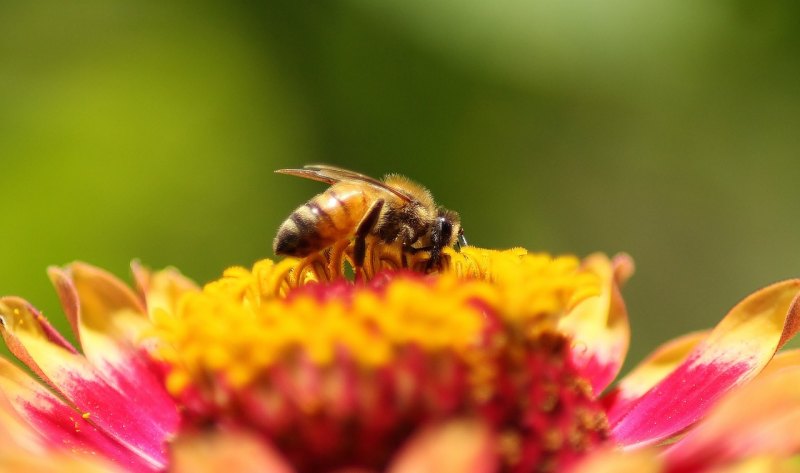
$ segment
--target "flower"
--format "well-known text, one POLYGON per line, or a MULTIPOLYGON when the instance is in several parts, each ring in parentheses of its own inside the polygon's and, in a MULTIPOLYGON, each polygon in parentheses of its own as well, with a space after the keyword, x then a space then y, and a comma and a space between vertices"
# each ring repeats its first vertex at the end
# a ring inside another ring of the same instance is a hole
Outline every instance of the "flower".
POLYGON ((348 467, 383 469, 418 427, 460 418, 479 421, 502 438, 507 459, 525 469, 547 462, 566 465, 590 446, 603 443, 607 437, 606 419, 589 386, 569 363, 567 339, 556 330, 558 320, 571 303, 596 291, 596 276, 580 270, 578 259, 523 254, 518 251, 498 253, 469 249, 451 257, 451 269, 432 277, 401 271, 379 273, 367 283, 356 286, 340 279, 288 289, 298 281, 319 280, 333 273, 307 264, 287 278, 274 278, 296 263, 290 259, 286 265, 263 261, 250 270, 235 268, 200 292, 184 298, 176 313, 156 313, 156 336, 165 343, 159 354, 172 367, 166 383, 187 410, 186 416, 196 427, 223 422, 263 435, 300 471, 325 471, 348 467), (491 281, 464 277, 488 262, 497 270, 491 281))
POLYGON ((80 263, 49 271, 81 350, 74 348, 27 302, 14 296, 0 299, 0 327, 9 350, 33 372, 35 378, 4 358, 0 365, 0 468, 11 471, 63 470, 90 471, 295 471, 487 472, 496 471, 596 471, 604 467, 622 471, 705 471, 759 461, 768 466, 782 466, 800 447, 800 439, 790 426, 800 410, 800 353, 774 354, 798 329, 800 280, 777 283, 746 297, 711 331, 694 333, 663 345, 609 390, 624 361, 630 335, 620 287, 634 270, 629 256, 554 257, 518 249, 496 251, 467 247, 460 252, 446 251, 439 268, 427 275, 425 253, 407 254, 401 248, 369 241, 364 267, 355 272, 355 282, 344 277, 351 245, 347 241, 307 258, 257 262, 251 269, 235 267, 201 289, 172 269, 153 273, 134 263, 135 291, 102 270, 80 263), (776 431, 786 435, 778 441, 763 433, 776 431), (756 407, 749 416, 739 415, 743 406, 756 407))

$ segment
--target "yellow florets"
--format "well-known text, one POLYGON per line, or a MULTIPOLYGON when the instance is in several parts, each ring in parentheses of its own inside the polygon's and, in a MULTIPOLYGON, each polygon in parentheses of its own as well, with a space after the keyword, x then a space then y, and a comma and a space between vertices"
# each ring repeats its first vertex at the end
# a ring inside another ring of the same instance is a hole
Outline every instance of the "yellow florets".
POLYGON ((553 257, 545 253, 531 254, 522 248, 500 251, 468 247, 459 253, 449 252, 449 263, 442 269, 446 273, 453 273, 461 277, 475 278, 491 282, 496 289, 501 302, 503 315, 508 318, 529 318, 538 314, 547 315, 559 315, 566 309, 570 308, 585 298, 598 294, 599 288, 596 275, 579 269, 580 262, 575 256, 565 256, 553 257))
MULTIPOLYGON (((256 263, 252 269, 231 268, 218 280, 206 285, 202 291, 186 294, 173 314, 161 310, 156 316, 156 334, 163 342, 159 353, 172 367, 168 385, 172 392, 179 392, 192 380, 207 375, 222 376, 234 386, 247 385, 276 363, 298 357, 321 366, 333 363, 342 351, 366 370, 391 363, 398 350, 412 345, 428 352, 448 352, 458 356, 470 365, 479 364, 480 355, 475 353, 486 333, 490 315, 504 324, 518 325, 523 336, 554 328, 559 317, 578 300, 598 292, 596 276, 579 269, 577 258, 527 254, 524 250, 492 251, 469 247, 458 253, 447 250, 439 273, 430 275, 395 276, 384 283, 385 287, 330 280, 342 278, 342 256, 330 253, 301 260, 287 259, 277 263, 267 260, 256 263), (291 293, 292 288, 301 286, 308 288, 291 293), (325 284, 306 286, 313 281, 325 284)), ((374 274, 384 265, 391 267, 402 264, 395 253, 381 254, 372 247, 367 261, 378 261, 377 267, 365 268, 365 275, 374 274)))

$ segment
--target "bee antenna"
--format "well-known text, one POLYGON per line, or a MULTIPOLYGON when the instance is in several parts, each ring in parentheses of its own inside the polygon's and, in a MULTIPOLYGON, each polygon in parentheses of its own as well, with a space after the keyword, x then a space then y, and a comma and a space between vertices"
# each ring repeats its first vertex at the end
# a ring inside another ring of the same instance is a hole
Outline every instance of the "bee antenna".
POLYGON ((457 242, 456 240, 456 245, 459 250, 463 247, 468 246, 468 243, 466 239, 464 233, 462 228, 458 235, 457 242))

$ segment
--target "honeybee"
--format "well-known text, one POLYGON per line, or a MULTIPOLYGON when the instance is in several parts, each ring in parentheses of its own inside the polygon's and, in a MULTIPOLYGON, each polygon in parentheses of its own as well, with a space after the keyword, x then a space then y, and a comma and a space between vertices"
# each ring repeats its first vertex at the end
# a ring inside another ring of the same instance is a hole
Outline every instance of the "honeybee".
POLYGON ((328 165, 308 165, 300 169, 281 169, 274 172, 297 176, 328 183, 330 187, 296 209, 281 225, 273 242, 273 252, 277 254, 302 257, 323 249, 343 239, 354 237, 353 262, 356 268, 362 267, 365 256, 365 238, 369 235, 374 235, 387 244, 399 241, 408 252, 429 251, 431 255, 426 265, 429 270, 438 263, 443 247, 467 245, 458 213, 437 205, 426 188, 403 176, 390 174, 380 180, 352 171, 328 165))

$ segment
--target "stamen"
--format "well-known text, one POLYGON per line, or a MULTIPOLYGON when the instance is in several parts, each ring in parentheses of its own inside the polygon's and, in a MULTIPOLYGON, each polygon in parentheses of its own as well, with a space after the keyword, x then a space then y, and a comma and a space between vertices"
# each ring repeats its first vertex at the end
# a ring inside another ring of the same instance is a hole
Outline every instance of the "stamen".
POLYGON ((386 284, 374 279, 384 271, 401 269, 404 264, 420 271, 427 263, 425 253, 407 254, 399 246, 368 244, 362 277, 366 286, 353 285, 344 279, 344 260, 351 261, 351 245, 346 242, 300 260, 288 258, 276 264, 269 260, 258 261, 251 270, 239 267, 227 269, 220 280, 207 284, 201 293, 188 293, 175 314, 158 313, 157 333, 169 342, 161 355, 176 364, 171 385, 179 389, 202 371, 235 373, 236 382, 246 383, 284 354, 299 349, 315 363, 330 364, 337 349, 343 348, 365 367, 388 363, 397 349, 410 343, 430 351, 451 350, 472 367, 471 377, 478 392, 495 374, 480 367, 484 351, 470 351, 497 323, 516 325, 521 336, 535 338, 541 333, 554 330, 557 320, 577 298, 597 293, 596 277, 580 270, 577 258, 527 254, 523 249, 497 251, 468 247, 457 253, 448 249, 443 255, 439 276, 433 279, 401 272, 386 284))

